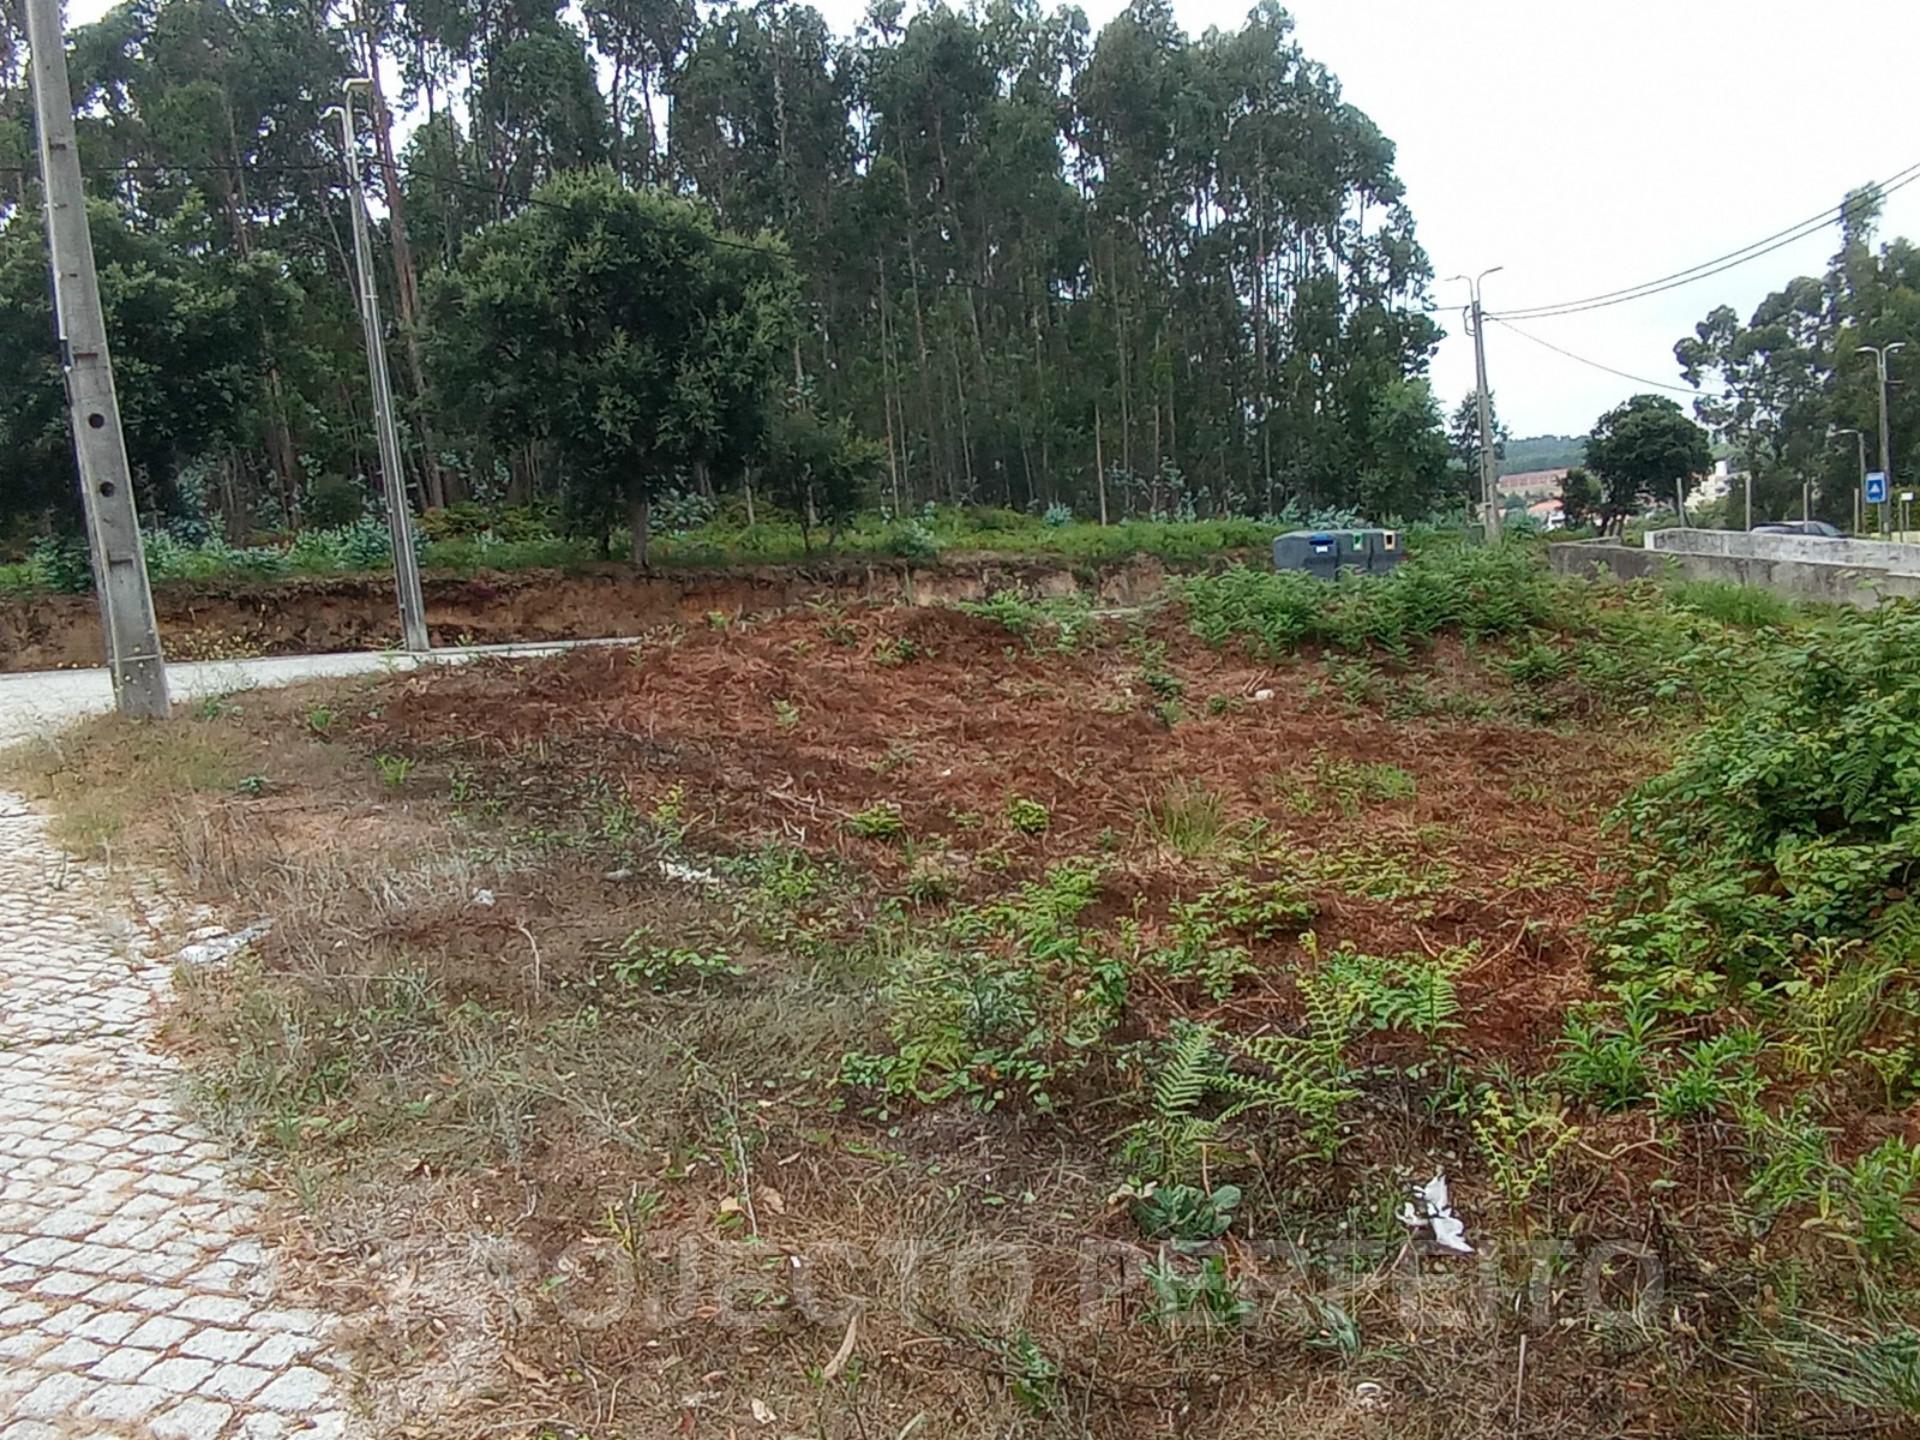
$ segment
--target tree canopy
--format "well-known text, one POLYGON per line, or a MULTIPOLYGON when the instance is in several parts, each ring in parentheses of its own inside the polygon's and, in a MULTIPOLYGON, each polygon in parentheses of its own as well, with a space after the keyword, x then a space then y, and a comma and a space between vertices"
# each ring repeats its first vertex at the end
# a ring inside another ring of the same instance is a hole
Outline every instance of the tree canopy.
POLYGON ((1687 417, 1676 402, 1660 395, 1640 394, 1605 413, 1596 421, 1587 444, 1585 469, 1599 486, 1597 511, 1603 528, 1610 528, 1650 506, 1670 501, 1677 506, 1713 465, 1707 432, 1687 417))
MULTIPOLYGON (((1426 301, 1430 276, 1387 139, 1299 44, 1287 12, 1263 0, 1239 27, 1188 34, 1163 0, 1136 0, 1095 34, 1078 8, 993 0, 977 9, 881 4, 849 35, 805 5, 622 0, 470 7, 439 0, 138 0, 71 34, 88 183, 130 234, 173 252, 167 269, 227 274, 250 262, 288 288, 284 304, 244 307, 254 382, 233 391, 234 424, 173 438, 180 467, 227 477, 205 496, 234 532, 298 525, 317 486, 368 486, 376 467, 348 276, 351 249, 336 127, 320 120, 347 75, 372 72, 385 89, 362 124, 410 486, 420 502, 551 499, 606 487, 575 468, 602 463, 563 444, 564 422, 520 411, 512 433, 433 382, 429 355, 450 356, 426 301, 505 263, 490 227, 529 220, 554 178, 600 164, 631 189, 658 186, 707 206, 720 232, 780 238, 794 266, 796 305, 781 376, 805 382, 813 415, 879 443, 890 497, 1094 509, 1249 514, 1295 501, 1415 514, 1449 497, 1444 432, 1425 374, 1439 334, 1426 301)), ((727 448, 710 435, 697 447, 661 440, 647 461, 661 484, 728 487, 745 481, 749 435, 727 448)), ((33 153, 20 45, 0 47, 0 161, 33 153)), ((30 159, 0 182, 0 217, 22 254, 40 223, 30 159)), ((22 329, 0 367, 44 362, 45 342, 22 329)), ((110 328, 130 361, 138 350, 110 299, 110 328)))
MULTIPOLYGON (((1803 483, 1811 483, 1815 514, 1840 525, 1851 525, 1859 486, 1859 447, 1846 429, 1864 433, 1867 462, 1878 466, 1878 390, 1873 357, 1858 348, 1920 337, 1920 250, 1902 238, 1875 245, 1881 197, 1870 188, 1847 196, 1841 212, 1841 244, 1822 276, 1800 276, 1763 299, 1744 322, 1732 307, 1717 307, 1674 347, 1684 377, 1704 392, 1694 405, 1695 415, 1731 448, 1735 464, 1752 478, 1756 514, 1746 521, 1799 514, 1803 483)), ((1895 384, 1888 393, 1896 482, 1909 483, 1920 475, 1920 387, 1895 384)))
POLYGON ((439 406, 500 445, 542 442, 558 460, 575 511, 604 535, 623 506, 629 522, 634 561, 645 564, 648 506, 679 475, 752 452, 767 427, 764 407, 794 332, 797 278, 784 249, 770 237, 746 238, 719 233, 704 205, 655 191, 633 192, 609 169, 562 173, 542 186, 522 212, 479 232, 433 287, 430 303, 431 356, 439 406))

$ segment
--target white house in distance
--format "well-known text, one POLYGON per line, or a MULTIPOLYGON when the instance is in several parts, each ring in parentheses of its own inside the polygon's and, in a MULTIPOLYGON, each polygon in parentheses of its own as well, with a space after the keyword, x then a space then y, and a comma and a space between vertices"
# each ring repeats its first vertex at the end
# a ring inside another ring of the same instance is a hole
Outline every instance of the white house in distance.
MULTIPOLYGON (((1497 486, 1503 499, 1518 499, 1526 502, 1527 515, 1547 529, 1559 529, 1564 522, 1560 503, 1561 487, 1569 469, 1564 468, 1518 473, 1500 477, 1497 486)), ((1713 467, 1689 497, 1689 507, 1711 503, 1727 495, 1741 477, 1727 458, 1715 460, 1713 467)))
POLYGON ((1516 473, 1501 477, 1496 484, 1503 499, 1517 499, 1526 503, 1526 512, 1532 520, 1548 529, 1559 528, 1564 522, 1560 504, 1561 485, 1568 471, 1564 468, 1516 473))

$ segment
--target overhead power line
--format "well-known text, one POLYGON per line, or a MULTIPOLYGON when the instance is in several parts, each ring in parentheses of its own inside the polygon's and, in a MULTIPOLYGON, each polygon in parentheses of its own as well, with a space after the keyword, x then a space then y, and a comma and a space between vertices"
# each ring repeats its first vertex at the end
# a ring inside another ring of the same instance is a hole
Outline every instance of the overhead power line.
MULTIPOLYGON (((1493 319, 1543 319, 1624 304, 1707 279, 1774 252, 1825 229, 1846 215, 1850 207, 1867 203, 1869 197, 1852 197, 1811 217, 1726 254, 1673 273, 1623 289, 1554 304, 1515 308, 1489 315, 1493 319)), ((1884 199, 1920 179, 1920 161, 1872 187, 1872 200, 1884 199)))
POLYGON ((1716 399, 1731 398, 1731 392, 1723 391, 1716 392, 1674 385, 1630 373, 1580 355, 1526 331, 1498 316, 1488 315, 1487 318, 1527 340, 1573 361, 1644 386, 1696 398, 1716 399))

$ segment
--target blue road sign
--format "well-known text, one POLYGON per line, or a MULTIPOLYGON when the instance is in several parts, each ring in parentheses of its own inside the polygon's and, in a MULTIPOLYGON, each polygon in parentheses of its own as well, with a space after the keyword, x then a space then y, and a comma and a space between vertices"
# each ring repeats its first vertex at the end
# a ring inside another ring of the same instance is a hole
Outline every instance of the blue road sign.
POLYGON ((1867 502, 1876 504, 1885 503, 1888 497, 1887 475, 1883 471, 1868 472, 1865 478, 1865 498, 1867 502))

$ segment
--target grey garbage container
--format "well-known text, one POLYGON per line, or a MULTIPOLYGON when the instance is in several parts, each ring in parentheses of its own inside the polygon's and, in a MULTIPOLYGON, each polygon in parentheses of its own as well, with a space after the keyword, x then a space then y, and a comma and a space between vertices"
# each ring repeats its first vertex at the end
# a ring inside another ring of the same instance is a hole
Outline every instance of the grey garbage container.
POLYGON ((1397 532, 1384 529, 1370 529, 1362 532, 1366 538, 1367 569, 1371 573, 1387 573, 1397 568, 1404 558, 1404 550, 1397 532))
POLYGON ((1276 537, 1273 548, 1275 570, 1298 570, 1317 577, 1330 580, 1336 578, 1343 563, 1351 564, 1349 532, 1333 531, 1296 531, 1276 537))

